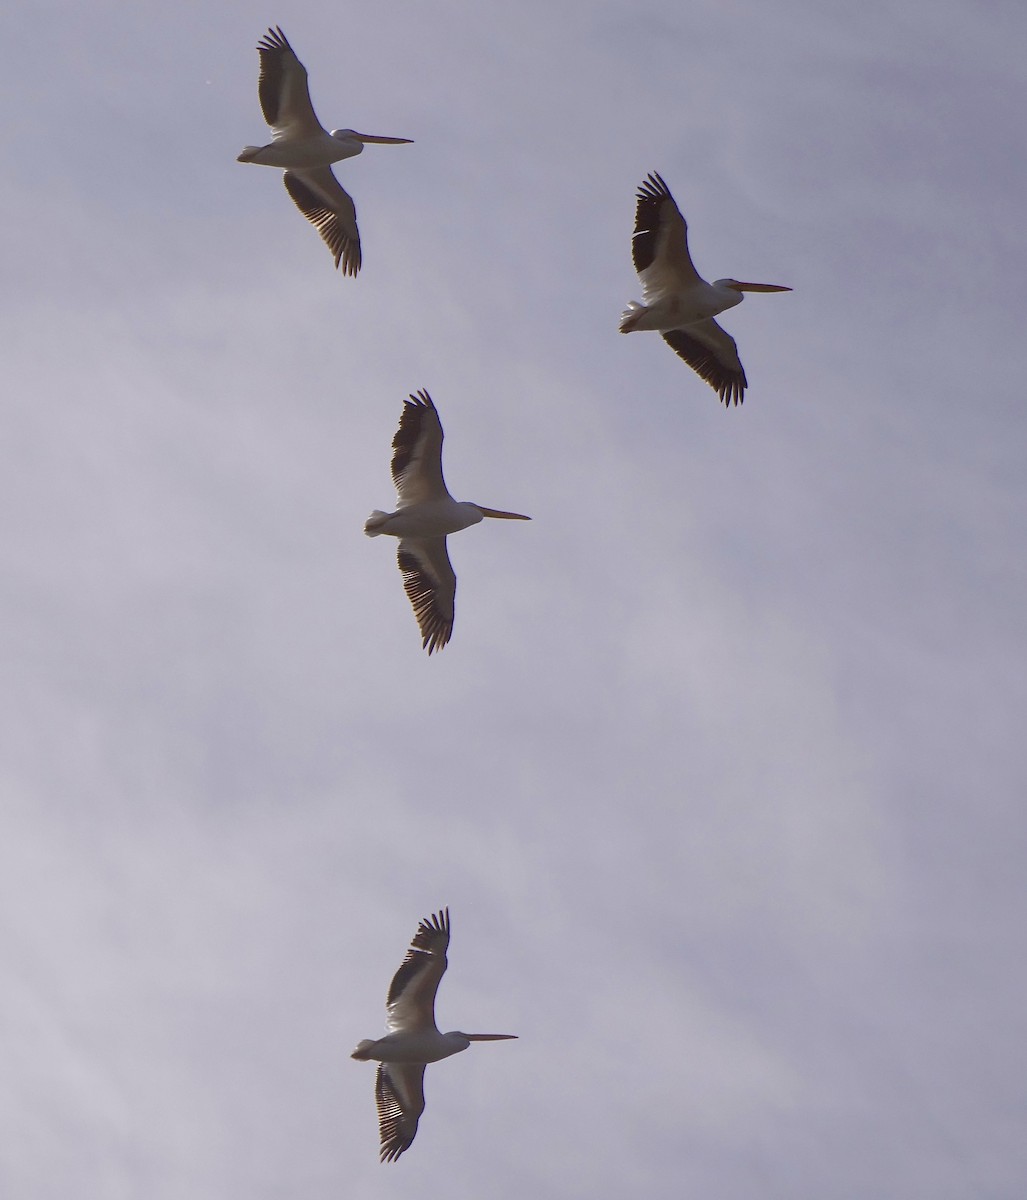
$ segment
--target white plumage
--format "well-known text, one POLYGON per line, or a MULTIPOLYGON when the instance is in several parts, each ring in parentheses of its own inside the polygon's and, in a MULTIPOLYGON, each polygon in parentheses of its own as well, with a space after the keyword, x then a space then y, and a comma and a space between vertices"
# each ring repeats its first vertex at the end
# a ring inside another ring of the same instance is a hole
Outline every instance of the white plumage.
POLYGON ((270 29, 258 45, 260 58, 259 97, 265 120, 272 130, 272 142, 263 146, 246 146, 236 161, 282 168, 284 186, 302 213, 316 228, 345 274, 356 275, 361 266, 361 249, 354 202, 347 192, 340 186, 331 169, 331 164, 361 153, 365 144, 408 144, 411 139, 360 134, 350 129, 326 131, 316 117, 310 98, 306 71, 280 28, 270 29))
POLYGON ((455 612, 456 577, 448 555, 446 536, 480 522, 485 518, 529 520, 527 516, 454 500, 446 487, 442 470, 443 429, 434 405, 427 391, 421 390, 406 401, 393 442, 392 474, 397 493, 397 509, 391 513, 375 509, 365 523, 364 531, 370 538, 384 534, 400 538, 397 557, 405 589, 414 610, 422 636, 422 645, 430 654, 446 645, 452 634, 455 612))
POLYGON ((788 287, 720 279, 711 284, 702 279, 694 268, 687 246, 687 225, 663 179, 653 172, 638 189, 635 228, 632 245, 633 260, 643 288, 644 303, 631 301, 621 317, 620 333, 657 329, 674 351, 714 388, 725 405, 742 403, 747 382, 734 340, 712 317, 742 302, 745 291, 762 292, 791 291, 788 287))
POLYGON ((363 1039, 352 1054, 353 1059, 379 1061, 375 1091, 379 1120, 381 1162, 396 1160, 412 1144, 425 1103, 423 1085, 425 1066, 465 1050, 474 1041, 513 1040, 517 1035, 491 1034, 440 1033, 435 1023, 434 1002, 439 983, 447 967, 447 951, 450 938, 449 908, 421 921, 405 957, 390 986, 387 999, 387 1033, 382 1039, 363 1039))

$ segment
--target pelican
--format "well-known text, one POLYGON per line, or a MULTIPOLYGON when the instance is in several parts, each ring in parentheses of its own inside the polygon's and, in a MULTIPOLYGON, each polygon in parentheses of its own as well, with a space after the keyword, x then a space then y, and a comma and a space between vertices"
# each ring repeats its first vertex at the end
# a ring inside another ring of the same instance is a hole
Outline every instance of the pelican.
POLYGON ((695 270, 687 247, 687 225, 660 174, 653 173, 639 186, 632 248, 633 260, 643 288, 644 305, 632 300, 622 315, 619 331, 657 330, 681 358, 715 389, 725 406, 742 403, 747 382, 735 342, 712 317, 742 302, 745 292, 791 292, 790 287, 720 279, 709 285, 695 270))
POLYGON ((280 28, 269 29, 258 45, 260 59, 259 96, 264 118, 272 130, 272 141, 264 146, 245 146, 236 161, 284 168, 283 185, 302 213, 315 227, 333 255, 337 269, 341 263, 344 274, 356 276, 361 264, 361 250, 354 203, 348 193, 338 184, 330 165, 361 153, 365 144, 409 144, 412 139, 361 134, 349 129, 326 131, 315 115, 308 90, 307 73, 280 28))
POLYGON ((380 1132, 380 1162, 395 1161, 413 1142, 424 1106, 423 1080, 426 1065, 466 1050, 472 1041, 514 1040, 517 1035, 495 1034, 440 1033, 434 1019, 435 993, 448 964, 446 954, 450 938, 450 921, 448 908, 420 922, 406 955, 389 988, 387 1000, 387 1033, 381 1039, 362 1039, 350 1057, 359 1060, 379 1061, 375 1090, 380 1132))
POLYGON ((448 556, 446 536, 489 518, 531 520, 528 516, 453 500, 444 483, 441 459, 443 432, 437 411, 428 393, 422 389, 405 402, 397 432, 393 440, 392 476, 397 492, 397 510, 391 514, 375 509, 365 523, 364 533, 371 538, 384 534, 398 537, 398 565, 422 635, 422 646, 430 654, 448 644, 453 630, 456 578, 448 556))

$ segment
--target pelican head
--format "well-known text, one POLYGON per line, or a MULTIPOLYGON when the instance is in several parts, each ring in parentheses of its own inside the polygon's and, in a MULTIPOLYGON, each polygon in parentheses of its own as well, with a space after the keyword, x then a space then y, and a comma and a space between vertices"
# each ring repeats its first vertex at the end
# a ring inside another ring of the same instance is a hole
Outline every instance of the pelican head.
MULTIPOLYGON (((531 520, 531 518, 525 515, 488 508, 480 505, 472 505, 485 517, 500 519, 508 519, 531 520)), ((486 1035, 480 1035, 482 1038, 486 1035)))
POLYGON ((747 282, 741 282, 730 278, 715 281, 717 285, 732 289, 740 293, 749 292, 785 292, 793 290, 789 287, 778 285, 747 282))
POLYGON ((355 146, 353 153, 357 154, 361 152, 365 144, 407 144, 412 143, 412 139, 362 134, 351 129, 337 129, 331 131, 331 137, 335 139, 355 146))

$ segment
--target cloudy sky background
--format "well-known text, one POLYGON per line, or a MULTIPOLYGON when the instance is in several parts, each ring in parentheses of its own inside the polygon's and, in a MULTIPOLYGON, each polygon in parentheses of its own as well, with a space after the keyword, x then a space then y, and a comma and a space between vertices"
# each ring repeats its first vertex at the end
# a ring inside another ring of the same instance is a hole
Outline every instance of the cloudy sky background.
POLYGON ((2 350, 7 383, 0 453, 3 762, 0 766, 0 1184, 20 1200, 657 1195, 828 1200, 875 1196, 1018 1198, 1027 1184, 1024 746, 1025 157, 1027 14, 1019 3, 581 2, 132 6, 56 0, 7 23, 2 350), (618 313, 639 290, 629 259, 635 187, 659 169, 689 219, 699 271, 793 285, 792 295, 754 296, 727 316, 751 381, 744 408, 728 411, 655 335, 617 336, 618 313), (454 642, 432 660, 424 656, 388 541, 363 538, 365 513, 392 504, 388 449, 405 394, 429 387, 445 422, 447 479, 456 496, 532 514, 533 524, 488 523, 452 540, 459 585, 454 642), (324 124, 416 138, 340 166, 360 211, 364 270, 345 280, 270 170, 234 163, 242 144, 262 142, 254 45, 268 23, 281 23, 307 67, 324 124), (519 1033, 432 1068, 418 1141, 396 1166, 378 1165, 372 1067, 347 1058, 355 1042, 382 1029, 384 992, 420 917, 448 902, 454 919, 450 970, 439 996, 440 1027, 519 1033))

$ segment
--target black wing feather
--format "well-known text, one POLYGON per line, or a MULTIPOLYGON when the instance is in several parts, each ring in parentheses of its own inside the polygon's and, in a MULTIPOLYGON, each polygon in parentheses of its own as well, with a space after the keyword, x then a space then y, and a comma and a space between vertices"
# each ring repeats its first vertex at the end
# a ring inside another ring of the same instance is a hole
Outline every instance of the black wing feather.
POLYGON ((398 486, 400 480, 409 465, 422 430, 422 418, 424 410, 437 411, 430 396, 425 389, 421 389, 415 394, 411 394, 404 403, 398 428, 392 442, 393 454, 391 468, 394 483, 398 486))
POLYGON ((350 237, 342 228, 338 216, 300 176, 290 170, 283 173, 283 182, 289 194, 305 217, 313 224, 333 255, 336 267, 341 266, 344 274, 356 277, 361 265, 361 250, 359 238, 350 237))
MULTIPOLYGON (((291 53, 305 81, 307 76, 306 70, 296 56, 280 27, 270 28, 257 45, 260 61, 260 72, 258 82, 258 94, 265 121, 270 126, 277 124, 283 81, 284 56, 291 53)), ((306 95, 309 103, 309 87, 306 95)))
POLYGON ((636 197, 637 201, 635 227, 632 243, 632 256, 636 271, 640 273, 652 264, 656 255, 660 224, 660 215, 663 204, 668 201, 677 209, 673 196, 660 175, 653 171, 639 187, 636 197))
MULTIPOLYGON (((420 1109, 417 1113, 405 1112, 393 1087, 386 1064, 380 1062, 376 1076, 375 1097, 379 1120, 380 1148, 380 1162, 396 1161, 414 1140, 423 1106, 423 1082, 425 1065, 420 1063, 420 1109)), ((405 1069, 410 1070, 417 1064, 407 1064, 405 1069)))
MULTIPOLYGON (((444 606, 441 601, 439 583, 424 567, 421 561, 407 549, 401 540, 397 554, 397 562, 402 575, 404 589, 413 609, 422 637, 422 646, 430 655, 448 644, 453 632, 455 612, 455 576, 451 602, 444 606)), ((446 539, 442 537, 435 539, 418 539, 425 544, 432 542, 441 543, 441 553, 448 559, 446 539)))
POLYGON ((450 921, 448 907, 429 918, 422 919, 408 949, 403 962, 392 980, 387 999, 387 1004, 392 1004, 405 988, 411 977, 417 974, 423 963, 425 954, 445 958, 450 938, 450 921))
POLYGON ((725 366, 708 346, 681 329, 662 331, 662 336, 667 343, 701 378, 712 386, 725 406, 738 405, 743 402, 747 380, 743 369, 734 370, 725 366))

